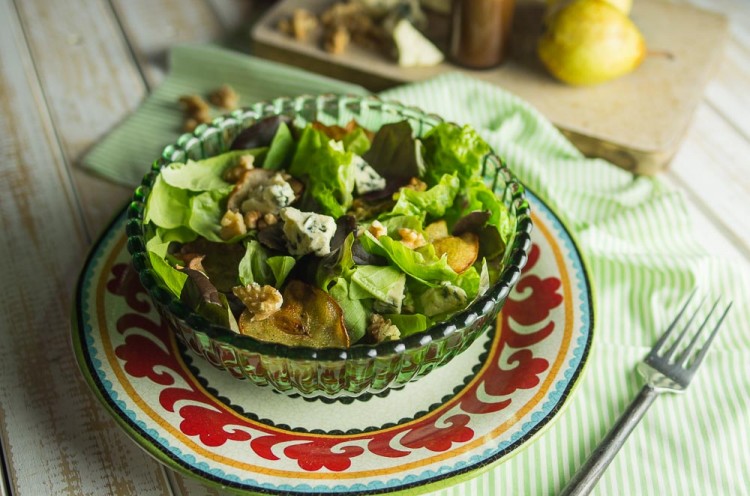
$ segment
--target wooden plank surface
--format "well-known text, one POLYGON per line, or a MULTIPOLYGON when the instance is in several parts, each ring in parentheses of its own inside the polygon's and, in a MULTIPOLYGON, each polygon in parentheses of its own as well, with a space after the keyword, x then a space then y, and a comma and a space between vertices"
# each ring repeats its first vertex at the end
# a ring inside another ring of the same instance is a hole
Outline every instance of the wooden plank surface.
MULTIPOLYGON (((0 441, 9 463, 8 476, 15 494, 145 494, 217 495, 221 492, 167 470, 141 452, 100 407, 81 378, 70 349, 68 324, 73 284, 92 238, 120 207, 130 191, 84 173, 75 166, 82 153, 136 107, 149 88, 162 80, 166 50, 174 41, 215 40, 242 51, 249 51, 249 23, 267 3, 241 0, 210 0, 208 9, 199 2, 99 0, 56 2, 37 0, 0 0, 0 214, 5 234, 0 245, 0 266, 6 279, 15 284, 0 304, 0 441), (187 12, 174 8, 178 2, 187 12)), ((720 252, 750 260, 750 174, 750 5, 743 0, 689 0, 692 4, 729 14, 731 40, 677 155, 663 177, 686 191, 698 225, 706 229, 708 240, 720 252)))
POLYGON ((89 243, 75 186, 49 112, 15 7, 10 0, 0 0, 0 19, 4 20, 0 34, 0 105, 2 109, 0 159, 0 208, 4 235, 0 248, 0 262, 5 282, 13 286, 0 302, 3 318, 0 339, 0 436, 9 464, 8 477, 16 495, 63 494, 168 494, 169 490, 159 465, 143 457, 139 449, 119 430, 90 393, 78 370, 70 346, 70 316, 72 291, 89 243))
POLYGON ((51 2, 44 0, 24 0, 15 3, 43 92, 40 101, 45 102, 54 121, 55 133, 84 208, 83 213, 89 235, 97 233, 108 223, 114 212, 124 204, 130 193, 127 189, 95 178, 75 166, 82 154, 97 140, 105 135, 138 104, 145 95, 145 85, 134 65, 121 31, 107 1, 101 0, 73 0, 66 2, 51 2))

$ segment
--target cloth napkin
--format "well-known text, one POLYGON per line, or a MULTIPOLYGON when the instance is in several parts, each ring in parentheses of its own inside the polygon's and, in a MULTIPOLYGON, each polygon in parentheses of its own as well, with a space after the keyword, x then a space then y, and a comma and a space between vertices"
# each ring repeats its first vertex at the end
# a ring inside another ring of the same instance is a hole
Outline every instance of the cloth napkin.
MULTIPOLYGON (((595 342, 584 377, 567 408, 544 434, 513 458, 473 479, 434 493, 442 495, 555 495, 588 456, 643 384, 635 369, 694 285, 712 296, 724 295, 734 300, 734 307, 687 394, 659 397, 606 472, 593 493, 602 495, 725 494, 750 494, 750 331, 750 269, 742 260, 724 260, 703 250, 681 192, 668 188, 659 178, 637 177, 602 160, 585 158, 547 119, 527 103, 497 87, 456 73, 386 91, 381 95, 423 108, 454 122, 471 124, 507 161, 519 178, 561 216, 575 235, 588 262, 597 303, 595 342)), ((83 159, 84 166, 121 183, 135 185, 164 145, 176 140, 183 119, 175 101, 181 94, 204 93, 226 82, 242 95, 241 104, 276 97, 320 92, 365 93, 363 88, 212 46, 181 46, 172 50, 169 76, 141 107, 83 159)))

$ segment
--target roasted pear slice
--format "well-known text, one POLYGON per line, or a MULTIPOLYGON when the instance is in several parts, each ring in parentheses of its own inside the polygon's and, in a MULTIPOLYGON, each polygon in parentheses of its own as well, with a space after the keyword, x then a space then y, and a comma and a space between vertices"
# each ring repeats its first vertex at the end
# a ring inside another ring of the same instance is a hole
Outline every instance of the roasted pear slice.
POLYGON ((468 231, 460 236, 451 236, 436 240, 433 244, 438 257, 442 257, 443 254, 447 254, 447 263, 455 272, 460 273, 464 272, 476 261, 479 251, 479 239, 477 235, 468 231))
POLYGON ((448 231, 447 224, 445 220, 440 220, 430 224, 425 227, 424 231, 428 241, 432 243, 440 239, 446 238, 450 236, 448 231))
POLYGON ((343 312, 338 303, 325 292, 311 285, 294 280, 289 282, 283 293, 283 303, 280 310, 264 320, 252 322, 252 314, 246 311, 240 316, 239 325, 241 333, 263 341, 293 346, 302 346, 316 348, 349 348, 350 339, 344 323, 343 312))

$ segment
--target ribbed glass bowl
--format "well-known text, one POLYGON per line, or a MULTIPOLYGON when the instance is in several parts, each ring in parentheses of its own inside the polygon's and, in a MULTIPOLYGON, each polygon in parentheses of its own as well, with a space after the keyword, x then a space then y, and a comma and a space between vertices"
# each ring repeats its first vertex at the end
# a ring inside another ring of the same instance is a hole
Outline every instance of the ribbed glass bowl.
POLYGON ((151 188, 162 167, 171 163, 203 159, 227 151, 238 133, 264 117, 280 114, 291 116, 300 125, 314 120, 344 126, 353 118, 364 127, 374 130, 387 123, 408 120, 419 137, 443 120, 438 116, 426 113, 416 108, 370 96, 320 95, 278 99, 238 110, 200 126, 193 133, 180 136, 176 143, 166 147, 136 189, 128 209, 127 246, 141 281, 168 326, 186 346, 215 366, 238 378, 288 394, 297 394, 310 398, 349 398, 400 387, 447 363, 471 344, 478 335, 495 325, 496 317, 526 262, 530 245, 531 217, 523 188, 498 156, 490 153, 485 157, 483 171, 485 179, 509 209, 515 232, 505 251, 501 276, 494 286, 466 309, 446 321, 404 339, 372 345, 355 345, 347 349, 316 349, 263 342, 211 323, 191 310, 170 292, 152 269, 145 247, 143 224, 143 211, 151 188))

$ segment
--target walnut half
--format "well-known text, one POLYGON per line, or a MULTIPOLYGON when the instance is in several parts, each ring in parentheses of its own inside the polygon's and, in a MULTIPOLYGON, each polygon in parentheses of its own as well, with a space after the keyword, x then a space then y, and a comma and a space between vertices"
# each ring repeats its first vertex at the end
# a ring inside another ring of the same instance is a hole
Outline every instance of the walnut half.
POLYGON ((252 317, 250 321, 257 321, 264 320, 280 310, 283 302, 283 298, 280 292, 272 286, 268 285, 262 286, 256 283, 252 283, 245 286, 237 286, 232 289, 233 293, 244 303, 252 317))

